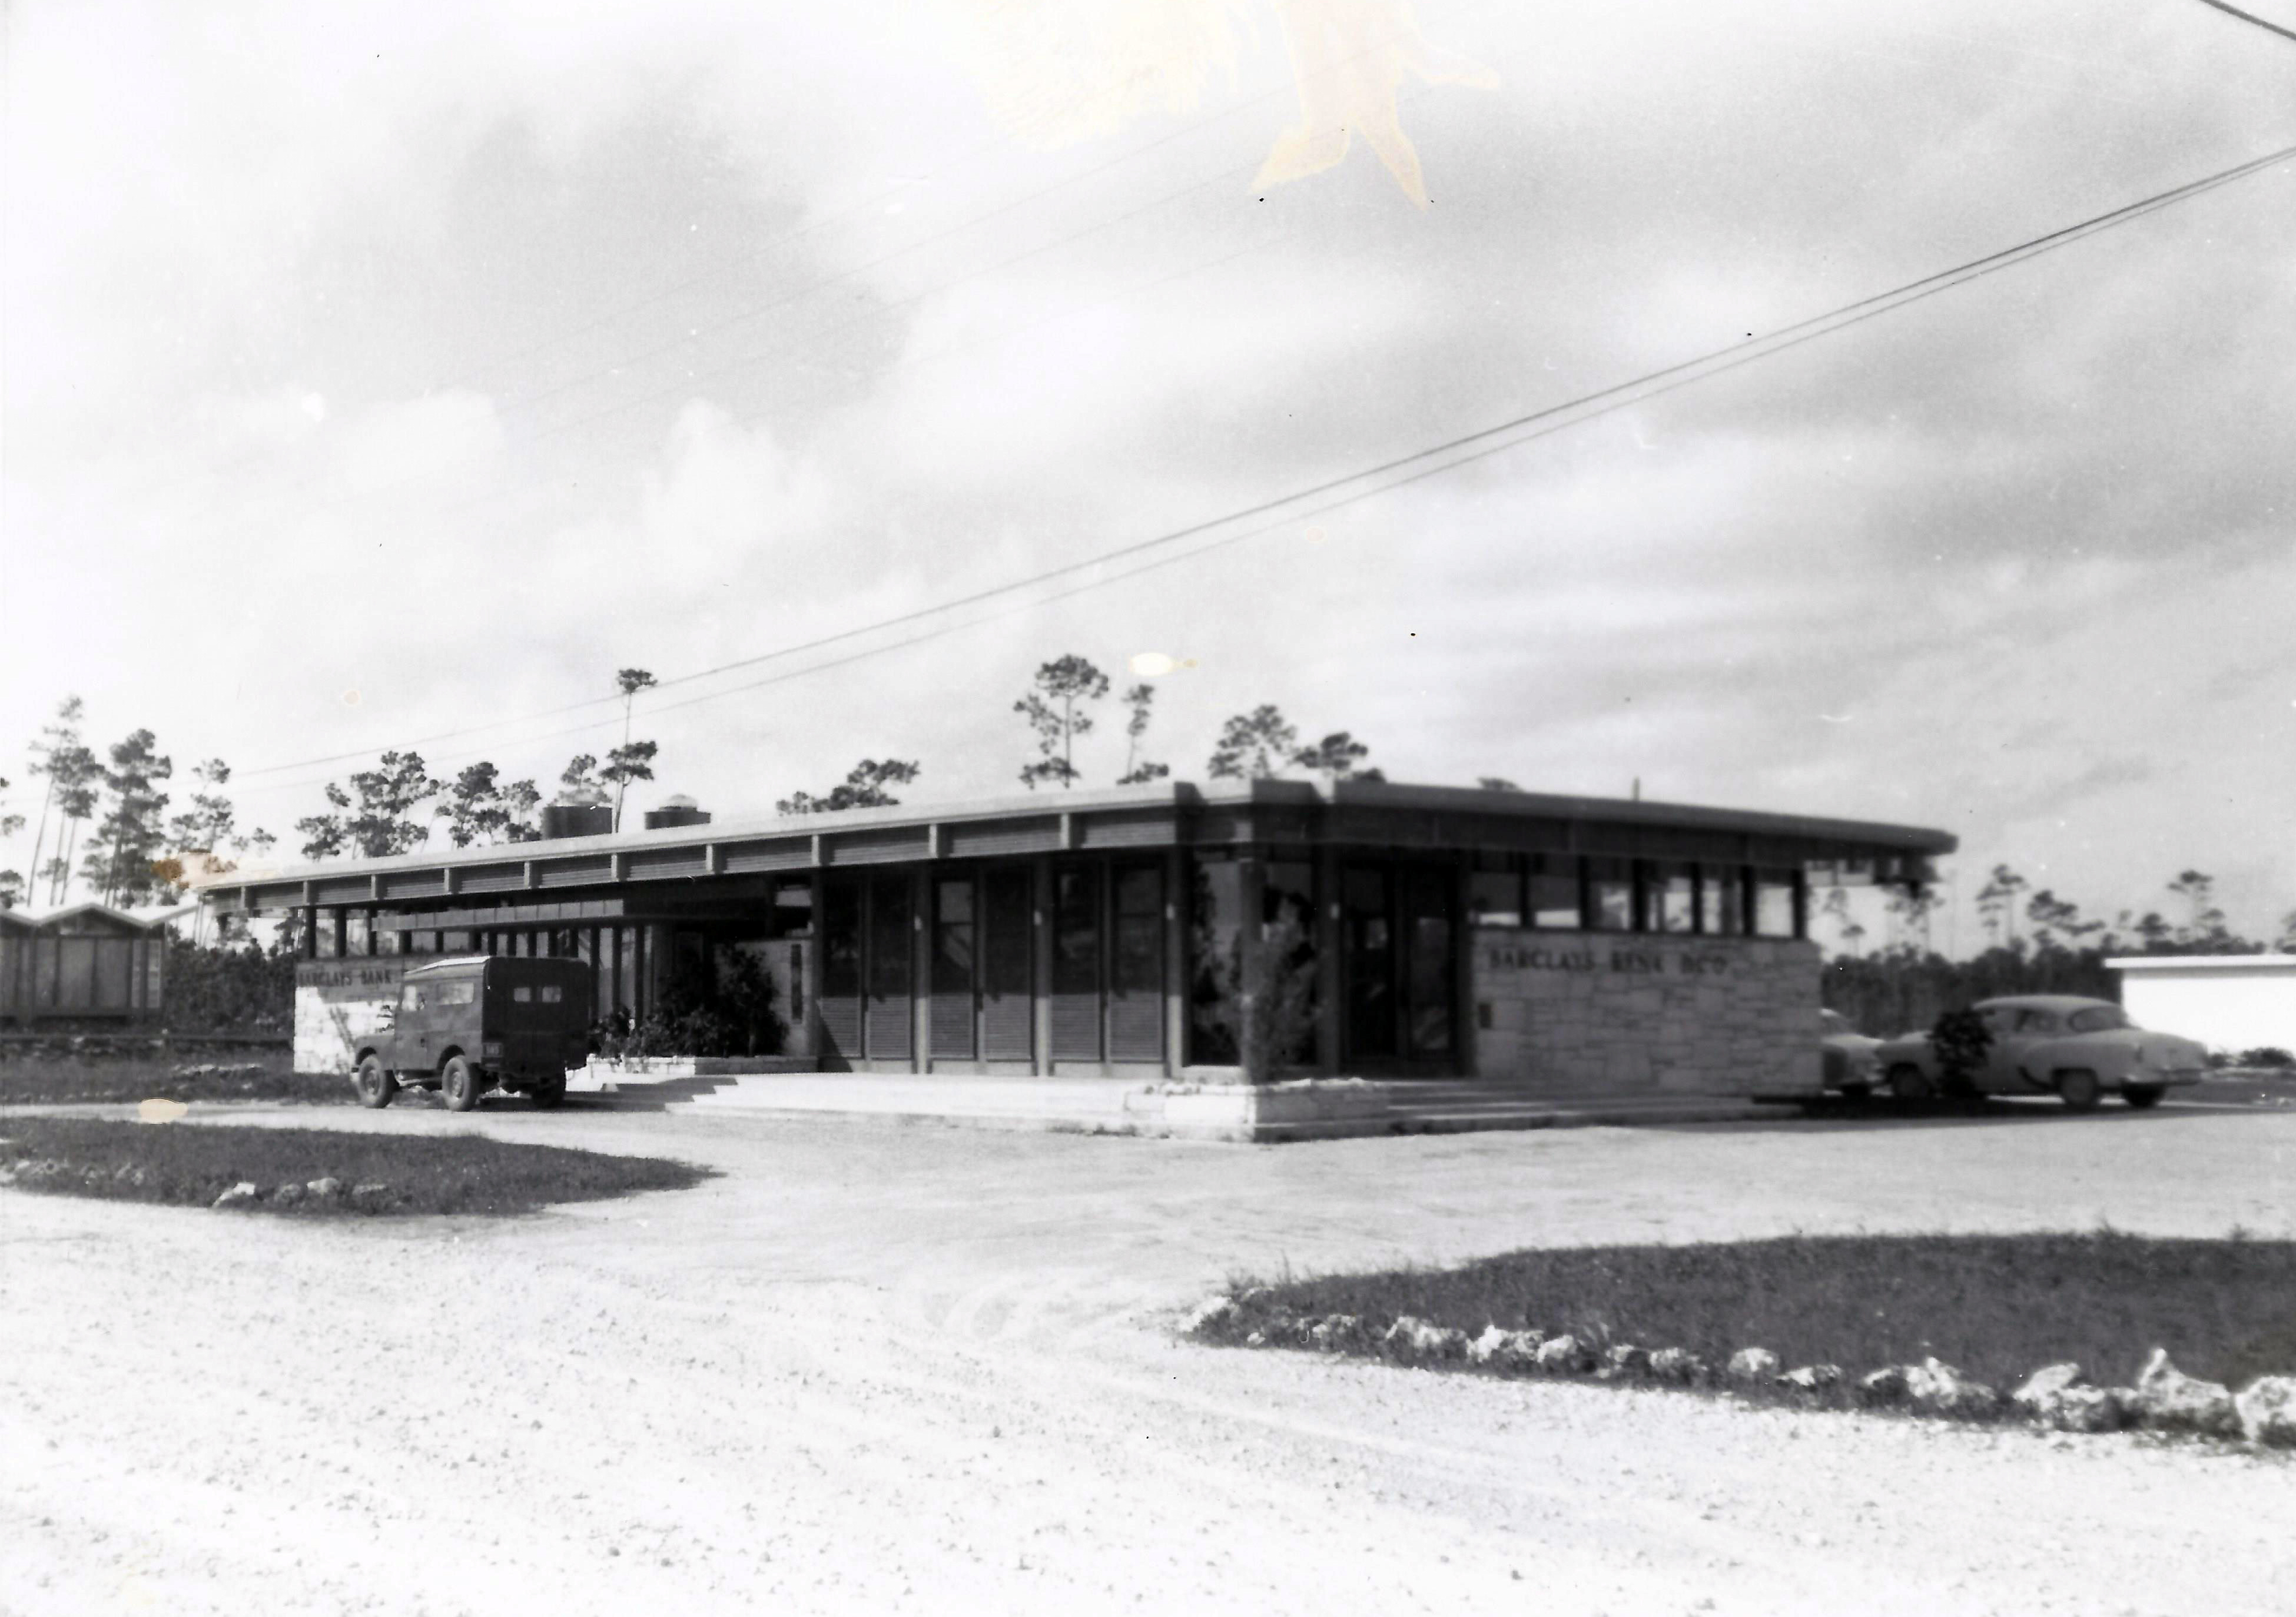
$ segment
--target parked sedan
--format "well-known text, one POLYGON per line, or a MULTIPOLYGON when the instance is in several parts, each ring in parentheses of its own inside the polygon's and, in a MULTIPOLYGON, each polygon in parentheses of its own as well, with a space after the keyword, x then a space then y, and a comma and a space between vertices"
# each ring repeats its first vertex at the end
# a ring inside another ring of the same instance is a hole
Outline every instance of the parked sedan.
POLYGON ((1853 1097, 1866 1096, 1874 1087, 1880 1071, 1875 1053, 1884 1041, 1859 1033, 1847 1018, 1832 1009, 1822 1009, 1820 1042, 1823 1088, 1853 1097))
MULTIPOLYGON (((1988 1035, 1985 1052, 1964 1076, 1973 1091, 1985 1095, 2055 1094, 2073 1111, 2093 1110, 2106 1092, 2118 1092, 2129 1106, 2142 1109, 2156 1104, 2170 1087, 2199 1083, 2205 1073, 2206 1052, 2194 1040, 2138 1029, 2118 1005, 2066 995, 1999 997, 1972 1007, 1988 1035)), ((1882 1042, 1875 1055, 1890 1093, 1909 1099, 1931 1098, 1945 1090, 1947 1077, 1930 1033, 1915 1033, 1882 1042)))

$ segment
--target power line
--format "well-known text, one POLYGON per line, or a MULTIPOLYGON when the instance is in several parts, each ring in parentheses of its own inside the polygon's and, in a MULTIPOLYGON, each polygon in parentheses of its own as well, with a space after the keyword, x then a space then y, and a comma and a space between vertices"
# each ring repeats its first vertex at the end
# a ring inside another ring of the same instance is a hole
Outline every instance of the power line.
POLYGON ((2296 31, 2253 14, 2229 4, 2225 0, 2201 0, 2202 4, 2292 41, 2296 41, 2296 31))
MULTIPOLYGON (((2251 176, 2296 157, 2293 144, 1775 330, 1400 456, 1180 528, 952 599, 791 645, 662 680, 657 688, 669 688, 800 656, 972 607, 1282 513, 1280 520, 1227 535, 1050 598, 1056 599, 1171 564, 1449 471, 1783 353, 2251 176)), ((916 643, 967 626, 957 623, 824 664, 695 696, 676 704, 649 704, 652 712, 694 705, 916 643)), ((273 774, 366 756, 364 751, 247 770, 244 775, 273 774)), ((620 700, 611 696, 499 723, 518 723, 620 700)))

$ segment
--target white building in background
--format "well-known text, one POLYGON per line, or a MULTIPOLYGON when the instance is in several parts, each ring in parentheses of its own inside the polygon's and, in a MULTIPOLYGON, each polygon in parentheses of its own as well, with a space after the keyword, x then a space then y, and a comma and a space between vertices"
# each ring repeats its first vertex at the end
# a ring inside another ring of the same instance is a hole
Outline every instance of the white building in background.
POLYGON ((2139 1027, 2196 1039, 2214 1048, 2236 1053, 2268 1046, 2296 1052, 2296 954, 2245 956, 2148 956, 2110 959, 2108 965, 2121 973, 2123 1006, 2139 1027))

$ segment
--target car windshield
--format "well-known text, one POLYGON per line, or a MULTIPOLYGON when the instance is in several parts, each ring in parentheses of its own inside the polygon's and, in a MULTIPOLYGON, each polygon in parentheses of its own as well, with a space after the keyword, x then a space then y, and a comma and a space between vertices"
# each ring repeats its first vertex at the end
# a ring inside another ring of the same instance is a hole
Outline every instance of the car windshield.
POLYGON ((2105 1005, 2074 1012, 2069 1019, 2069 1025, 2072 1031, 2083 1033, 2135 1027, 2126 1014, 2120 1007, 2105 1005))

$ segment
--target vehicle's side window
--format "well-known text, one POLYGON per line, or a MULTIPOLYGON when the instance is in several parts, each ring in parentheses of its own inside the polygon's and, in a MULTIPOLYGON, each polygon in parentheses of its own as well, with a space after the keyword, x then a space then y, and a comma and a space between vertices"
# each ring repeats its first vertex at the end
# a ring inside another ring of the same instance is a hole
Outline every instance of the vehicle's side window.
POLYGON ((2020 1014, 2016 1030, 2024 1034, 2050 1034, 2058 1030, 2058 1022, 2054 1014, 2045 1011, 2029 1009, 2020 1014))
POLYGON ((475 1003, 477 984, 472 981, 441 984, 439 1003, 447 1005, 468 1005, 475 1003))
POLYGON ((404 986, 401 1002, 401 1010, 410 1012, 418 1010, 422 1003, 421 985, 408 983, 404 986))
POLYGON ((543 985, 539 990, 540 1002, 547 1004, 562 1003, 562 988, 559 985, 543 985))
POLYGON ((1989 1030, 1997 1035, 2007 1032, 2011 1025, 2011 1018, 2008 1013, 1998 1008, 1986 1010, 1980 1013, 1980 1018, 1989 1030))
POLYGON ((512 990, 512 999, 514 1003, 524 1004, 533 1002, 533 988, 529 985, 516 985, 512 990))

